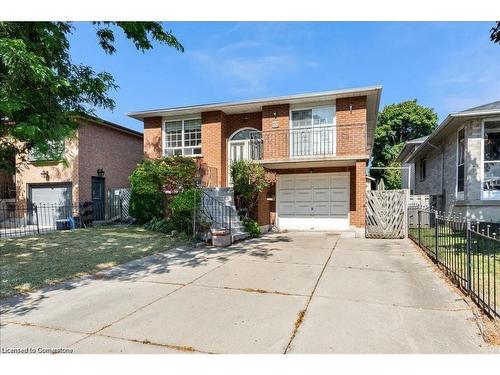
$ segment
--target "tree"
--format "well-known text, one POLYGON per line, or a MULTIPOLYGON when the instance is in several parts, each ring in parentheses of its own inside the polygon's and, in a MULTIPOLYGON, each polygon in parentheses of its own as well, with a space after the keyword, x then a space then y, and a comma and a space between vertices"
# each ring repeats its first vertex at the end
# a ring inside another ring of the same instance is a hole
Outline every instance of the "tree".
POLYGON ((496 43, 500 44, 500 21, 497 21, 494 27, 491 28, 490 32, 491 32, 490 36, 490 40, 494 43, 496 43))
POLYGON ((232 162, 230 171, 234 189, 235 196, 240 200, 242 206, 245 210, 245 217, 248 218, 253 209, 256 205, 258 201, 258 195, 268 187, 273 178, 273 175, 267 172, 263 166, 257 163, 247 160, 241 160, 233 163, 232 162))
MULTIPOLYGON (((418 104, 416 99, 386 106, 384 108, 378 117, 373 150, 372 166, 377 167, 399 167, 400 165, 395 160, 404 145, 406 141, 424 136, 429 135, 436 126, 437 122, 437 115, 432 108, 427 108, 418 104)), ((395 189, 400 188, 400 170, 382 170, 372 169, 370 175, 378 180, 383 177, 385 185, 388 189, 395 189)))
POLYGON ((152 160, 144 160, 138 165, 129 178, 131 185, 130 214, 140 223, 144 223, 154 218, 160 219, 164 218, 167 205, 167 198, 185 190, 195 187, 196 165, 193 158, 181 156, 172 156, 160 159, 152 160))
MULTIPOLYGON (((118 87, 108 72, 96 72, 89 66, 73 63, 70 57, 68 35, 74 30, 71 22, 0 22, 0 168, 12 173, 16 170, 15 159, 16 155, 24 160, 29 151, 35 149, 42 153, 49 153, 51 145, 58 143, 74 134, 76 128, 75 115, 93 115, 96 108, 114 109, 115 102, 108 96, 108 91, 118 87)), ((182 52, 183 48, 171 32, 164 30, 162 24, 157 22, 94 22, 99 43, 106 53, 111 54, 117 51, 114 46, 116 29, 122 30, 127 38, 131 40, 137 49, 144 52, 153 48, 153 43, 165 44, 182 52)))

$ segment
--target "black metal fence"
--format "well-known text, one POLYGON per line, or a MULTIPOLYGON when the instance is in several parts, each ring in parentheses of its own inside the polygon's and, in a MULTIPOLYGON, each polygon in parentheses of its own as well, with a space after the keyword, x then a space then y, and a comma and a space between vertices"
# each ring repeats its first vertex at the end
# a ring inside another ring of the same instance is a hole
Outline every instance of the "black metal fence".
POLYGON ((209 194, 204 189, 200 189, 201 197, 197 198, 199 201, 198 209, 194 212, 193 219, 193 233, 198 237, 205 239, 204 237, 209 233, 211 229, 225 230, 231 233, 232 226, 232 222, 237 214, 233 208, 209 194))
POLYGON ((3 183, 1 184, 0 185, 0 199, 14 199, 16 196, 16 187, 15 183, 3 183))
POLYGON ((499 224, 470 221, 458 216, 441 213, 437 211, 410 208, 408 216, 408 236, 423 249, 438 265, 454 283, 468 294, 485 312, 494 317, 500 317, 500 243, 499 224))
POLYGON ((89 227, 104 217, 104 206, 95 202, 84 202, 77 205, 44 204, 32 205, 10 205, 0 208, 0 238, 16 237, 40 234, 50 232, 57 230, 64 230, 89 227))

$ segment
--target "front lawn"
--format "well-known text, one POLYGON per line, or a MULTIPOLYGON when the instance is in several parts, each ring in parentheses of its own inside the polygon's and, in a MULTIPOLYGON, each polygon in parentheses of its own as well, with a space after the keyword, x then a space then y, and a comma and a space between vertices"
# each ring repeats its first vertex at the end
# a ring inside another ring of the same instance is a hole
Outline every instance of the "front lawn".
POLYGON ((179 237, 173 238, 157 232, 148 231, 138 226, 106 226, 70 231, 62 231, 31 237, 4 239, 0 240, 0 298, 37 289, 43 286, 52 284, 93 272, 135 259, 167 250, 172 247, 190 243, 190 239, 179 237))

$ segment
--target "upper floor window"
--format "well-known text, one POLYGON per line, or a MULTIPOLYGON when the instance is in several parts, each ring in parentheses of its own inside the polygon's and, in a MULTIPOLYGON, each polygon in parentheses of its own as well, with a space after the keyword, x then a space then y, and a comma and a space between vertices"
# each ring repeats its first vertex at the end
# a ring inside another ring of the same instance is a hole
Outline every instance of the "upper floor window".
POLYGON ((29 151, 29 161, 35 162, 36 161, 61 161, 64 157, 65 145, 65 141, 56 142, 52 141, 48 141, 47 144, 42 147, 36 147, 29 151))
POLYGON ((483 142, 483 198, 500 199, 500 120, 493 121, 484 121, 483 142))
POLYGON ((465 175, 465 129, 463 128, 458 131, 457 146, 457 193, 462 193, 462 196, 464 191, 465 175))
POLYGON ((201 155, 201 119, 185 119, 187 120, 166 121, 164 124, 164 156, 181 155, 189 156, 190 155, 201 155))
POLYGON ((309 109, 300 110, 296 110, 292 111, 292 128, 307 128, 334 125, 335 111, 335 107, 321 107, 309 109))
POLYGON ((425 180, 426 176, 426 159, 421 159, 419 163, 419 171, 420 179, 421 181, 425 180))
POLYGON ((335 106, 316 107, 318 108, 294 110, 291 113, 290 150, 290 156, 295 157, 310 156, 324 154, 335 155, 335 106))

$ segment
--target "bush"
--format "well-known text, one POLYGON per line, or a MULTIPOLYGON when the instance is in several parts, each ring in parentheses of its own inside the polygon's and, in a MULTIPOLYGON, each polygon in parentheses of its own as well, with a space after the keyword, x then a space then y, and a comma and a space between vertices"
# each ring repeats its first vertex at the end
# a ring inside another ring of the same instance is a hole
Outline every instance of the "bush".
POLYGON ((262 165, 248 160, 241 160, 231 164, 231 175, 235 195, 246 209, 246 219, 247 217, 257 203, 259 194, 265 189, 269 187, 270 183, 273 179, 273 175, 266 171, 262 165))
POLYGON ((248 232, 249 233, 251 237, 259 237, 261 234, 260 226, 258 225, 257 221, 254 220, 249 218, 247 218, 243 220, 243 224, 245 228, 246 232, 248 232))
POLYGON ((198 188, 191 188, 181 192, 174 197, 169 206, 171 210, 171 215, 169 218, 172 228, 184 233, 192 233, 193 217, 194 210, 199 206, 201 199, 201 190, 198 188))
POLYGON ((144 160, 135 169, 130 177, 131 187, 130 213, 132 217, 136 218, 139 223, 145 223, 150 221, 154 218, 159 219, 164 218, 164 212, 167 202, 167 194, 171 194, 182 190, 191 188, 195 186, 196 164, 192 158, 180 156, 173 156, 155 160, 144 160))
POLYGON ((144 226, 144 228, 151 231, 161 232, 162 233, 169 234, 172 232, 173 228, 170 219, 160 219, 154 218, 147 222, 144 226))

